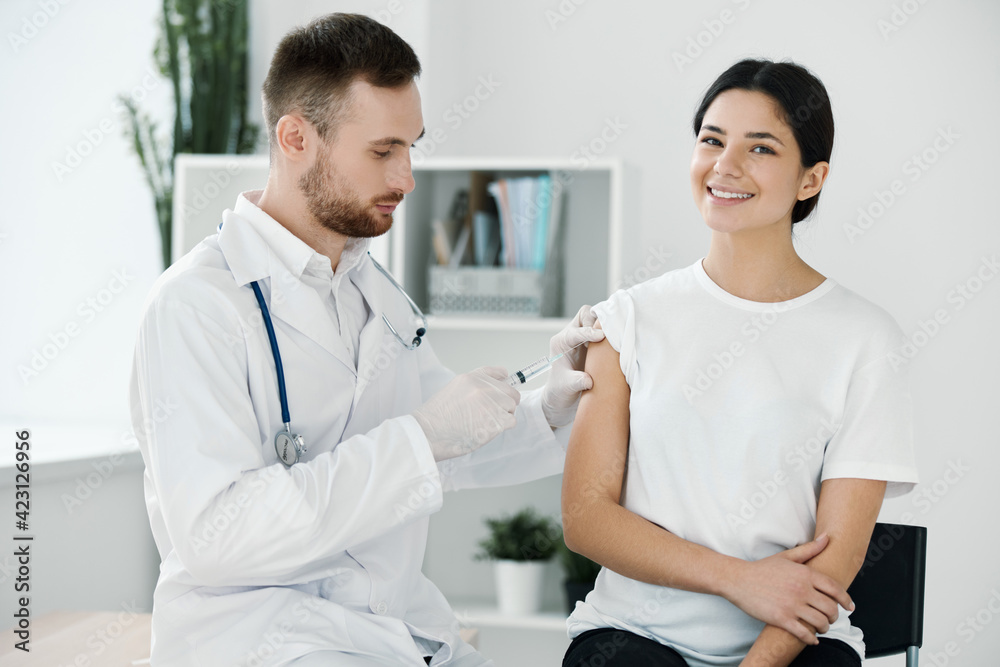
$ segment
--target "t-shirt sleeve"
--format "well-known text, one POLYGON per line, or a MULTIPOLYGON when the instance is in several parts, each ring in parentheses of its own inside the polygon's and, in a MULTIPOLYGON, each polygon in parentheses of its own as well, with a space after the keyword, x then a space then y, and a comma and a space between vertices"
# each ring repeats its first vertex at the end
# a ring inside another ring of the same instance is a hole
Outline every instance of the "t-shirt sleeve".
POLYGON ((635 309, 632 297, 627 291, 620 290, 611 295, 608 299, 592 307, 592 311, 599 321, 609 343, 620 354, 620 365, 627 382, 632 386, 637 366, 635 348, 635 309))
POLYGON ((903 337, 894 322, 895 331, 882 338, 886 341, 869 361, 854 371, 849 384, 841 426, 827 445, 821 479, 854 478, 884 480, 888 483, 885 498, 908 494, 918 481, 913 442, 912 409, 907 363, 893 354, 903 337))

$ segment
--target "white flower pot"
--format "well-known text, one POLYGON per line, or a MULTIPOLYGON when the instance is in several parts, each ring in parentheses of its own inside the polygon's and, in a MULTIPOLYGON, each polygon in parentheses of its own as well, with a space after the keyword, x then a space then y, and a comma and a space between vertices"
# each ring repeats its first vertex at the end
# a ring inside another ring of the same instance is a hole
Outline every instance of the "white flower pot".
POLYGON ((494 564, 495 578, 500 612, 507 614, 524 614, 537 612, 541 609, 544 575, 547 561, 527 561, 497 560, 494 564))

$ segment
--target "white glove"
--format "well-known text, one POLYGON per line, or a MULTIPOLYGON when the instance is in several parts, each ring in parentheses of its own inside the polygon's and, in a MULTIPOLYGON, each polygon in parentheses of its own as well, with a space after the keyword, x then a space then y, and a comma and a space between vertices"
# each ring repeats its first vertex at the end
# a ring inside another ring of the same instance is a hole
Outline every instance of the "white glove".
POLYGON ((592 327, 598 321, 588 305, 583 305, 569 325, 550 339, 550 356, 565 352, 564 356, 554 362, 541 396, 541 405, 545 418, 552 427, 563 426, 573 421, 581 392, 593 388, 593 379, 583 371, 586 357, 587 343, 604 340, 604 331, 592 327), (580 343, 584 344, 571 350, 580 343))
POLYGON ((442 389, 412 413, 428 439, 435 461, 440 461, 469 453, 477 449, 516 424, 514 412, 520 400, 520 393, 506 383, 507 373, 503 367, 483 367, 466 374, 456 376, 442 389))

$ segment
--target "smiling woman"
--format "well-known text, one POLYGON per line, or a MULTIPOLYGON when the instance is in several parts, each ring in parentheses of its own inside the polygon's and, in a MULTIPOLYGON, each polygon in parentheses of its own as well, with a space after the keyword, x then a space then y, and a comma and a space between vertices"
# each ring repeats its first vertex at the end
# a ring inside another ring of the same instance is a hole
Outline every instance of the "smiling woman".
MULTIPOLYGON (((730 111, 734 105, 743 113, 752 108, 763 112, 757 120, 762 124, 760 128, 746 131, 743 138, 750 141, 763 140, 762 153, 774 155, 774 143, 798 157, 800 166, 807 171, 825 162, 827 171, 834 141, 834 122, 830 102, 824 86, 803 68, 790 63, 772 63, 762 68, 761 61, 747 60, 736 64, 717 79, 706 93, 695 114, 693 125, 694 132, 700 141, 703 130, 726 134, 719 127, 715 127, 706 116, 718 97, 727 92, 740 96, 756 93, 760 96, 757 104, 739 105, 745 98, 727 106, 730 111), (770 110, 770 118, 764 109, 770 110), (765 132, 765 126, 773 129, 765 132)), ((792 224, 805 219, 817 205, 822 184, 821 180, 819 186, 807 197, 798 199, 793 208, 792 224)))
POLYGON ((696 140, 690 171, 693 198, 713 236, 705 260, 619 292, 593 308, 607 340, 590 346, 586 367, 595 385, 582 399, 568 449, 562 488, 566 545, 604 566, 593 592, 574 611, 568 624, 572 643, 563 662, 566 667, 588 665, 600 653, 606 665, 859 666, 865 645, 845 613, 854 606, 846 592, 862 561, 884 496, 905 493, 916 483, 907 381, 886 358, 901 342, 901 330, 883 310, 824 277, 798 257, 792 242, 792 226, 813 211, 829 169, 834 123, 823 84, 797 64, 749 60, 735 64, 709 88, 694 118, 696 140))

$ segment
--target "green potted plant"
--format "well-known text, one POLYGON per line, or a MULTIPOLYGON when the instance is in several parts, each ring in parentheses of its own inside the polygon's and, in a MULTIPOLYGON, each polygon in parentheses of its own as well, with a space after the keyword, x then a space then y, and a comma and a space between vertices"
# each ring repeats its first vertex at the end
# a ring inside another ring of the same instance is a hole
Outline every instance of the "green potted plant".
POLYGON ((488 536, 479 542, 480 550, 475 556, 476 560, 493 560, 499 608, 502 613, 518 614, 533 613, 540 610, 545 566, 557 552, 558 544, 562 542, 561 531, 557 522, 550 518, 538 515, 534 509, 529 507, 513 515, 483 519, 490 531, 488 536))
POLYGON ((169 77, 173 96, 172 136, 167 139, 159 134, 156 122, 126 96, 120 98, 126 110, 128 134, 153 195, 160 234, 164 269, 171 264, 173 174, 175 156, 180 153, 253 153, 259 128, 248 120, 247 100, 248 96, 248 0, 162 0, 161 33, 154 50, 154 56, 162 75, 169 77))
POLYGON ((593 590, 596 579, 601 569, 599 564, 582 555, 570 550, 563 540, 559 541, 558 552, 561 565, 566 577, 564 581, 568 613, 572 613, 577 601, 583 601, 588 593, 593 590))

